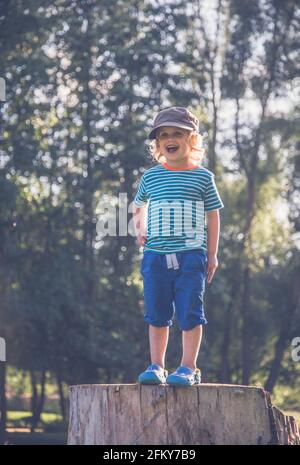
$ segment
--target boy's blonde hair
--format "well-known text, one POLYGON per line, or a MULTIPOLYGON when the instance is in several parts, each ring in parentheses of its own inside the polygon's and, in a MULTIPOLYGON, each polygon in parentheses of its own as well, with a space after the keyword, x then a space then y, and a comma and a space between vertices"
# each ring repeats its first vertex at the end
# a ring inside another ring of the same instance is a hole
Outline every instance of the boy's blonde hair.
MULTIPOLYGON (((203 159, 205 152, 204 148, 202 147, 203 141, 201 134, 195 131, 184 130, 188 135, 188 140, 190 147, 190 153, 189 160, 196 164, 200 165, 203 159)), ((166 163, 167 161, 164 155, 161 153, 157 143, 158 141, 158 130, 156 133, 156 138, 150 141, 148 148, 153 160, 159 163, 166 163)))

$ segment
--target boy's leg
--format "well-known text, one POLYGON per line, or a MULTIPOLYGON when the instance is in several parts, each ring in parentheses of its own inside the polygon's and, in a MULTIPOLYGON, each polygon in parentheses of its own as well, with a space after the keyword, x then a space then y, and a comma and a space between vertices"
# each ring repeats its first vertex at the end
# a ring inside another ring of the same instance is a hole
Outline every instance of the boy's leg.
POLYGON ((169 326, 160 327, 156 327, 150 324, 149 327, 149 337, 150 347, 151 363, 160 365, 163 369, 165 364, 165 356, 168 342, 169 332, 169 326))
POLYGON ((188 331, 182 331, 182 338, 183 354, 182 358, 181 365, 187 366, 194 370, 197 368, 197 359, 200 347, 202 336, 202 325, 197 325, 192 329, 188 331))
POLYGON ((202 335, 202 326, 207 323, 205 316, 203 303, 205 287, 205 279, 207 267, 207 253, 201 249, 194 249, 196 250, 184 251, 179 257, 180 265, 175 285, 175 304, 177 317, 182 334, 182 340, 183 352, 181 364, 195 370, 197 367, 197 359, 201 343, 202 335))

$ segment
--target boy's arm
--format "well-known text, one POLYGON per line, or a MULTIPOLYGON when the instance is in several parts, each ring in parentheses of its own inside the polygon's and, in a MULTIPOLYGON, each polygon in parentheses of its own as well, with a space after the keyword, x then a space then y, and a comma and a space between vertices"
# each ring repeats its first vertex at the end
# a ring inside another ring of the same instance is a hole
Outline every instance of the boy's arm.
POLYGON ((147 223, 148 203, 147 205, 140 207, 135 206, 135 210, 133 216, 135 234, 137 238, 137 241, 140 246, 144 246, 144 245, 147 240, 147 223))
POLYGON ((210 283, 218 266, 218 262, 217 257, 219 237, 220 227, 220 221, 219 210, 206 211, 207 225, 207 253, 208 257, 207 274, 207 282, 210 283))

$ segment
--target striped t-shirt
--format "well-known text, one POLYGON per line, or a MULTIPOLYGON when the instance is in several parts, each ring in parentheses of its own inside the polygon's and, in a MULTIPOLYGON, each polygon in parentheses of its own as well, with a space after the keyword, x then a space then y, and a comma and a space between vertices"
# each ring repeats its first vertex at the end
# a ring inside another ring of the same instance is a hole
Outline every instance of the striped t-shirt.
POLYGON ((200 249, 207 250, 205 212, 220 209, 224 207, 216 186, 213 173, 207 169, 200 167, 184 170, 167 168, 166 165, 159 164, 147 170, 141 177, 137 193, 134 198, 134 204, 140 207, 148 204, 147 239, 143 250, 151 250, 163 253, 171 253, 183 250, 200 249))

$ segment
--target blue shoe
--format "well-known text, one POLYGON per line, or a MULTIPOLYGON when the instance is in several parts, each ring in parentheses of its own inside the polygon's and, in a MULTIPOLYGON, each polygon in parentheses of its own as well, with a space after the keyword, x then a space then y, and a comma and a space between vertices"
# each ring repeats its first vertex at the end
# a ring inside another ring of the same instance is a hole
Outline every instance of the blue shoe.
POLYGON ((188 367, 184 366, 181 366, 176 369, 176 371, 171 374, 167 377, 166 383, 172 386, 186 386, 199 385, 201 382, 201 372, 199 368, 197 368, 194 370, 188 367))
POLYGON ((166 378, 168 375, 168 371, 163 369, 162 367, 156 364, 150 364, 144 372, 139 375, 138 380, 140 384, 146 384, 151 385, 156 384, 162 384, 166 383, 166 378))

